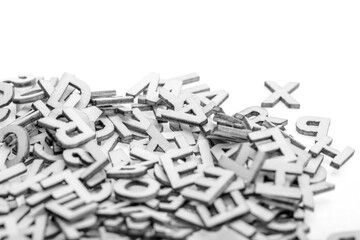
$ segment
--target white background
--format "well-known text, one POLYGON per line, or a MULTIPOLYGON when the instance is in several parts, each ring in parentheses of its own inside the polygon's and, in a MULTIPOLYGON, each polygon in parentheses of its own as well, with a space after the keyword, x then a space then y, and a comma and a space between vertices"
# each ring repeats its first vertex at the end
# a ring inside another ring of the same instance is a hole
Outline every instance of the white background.
MULTIPOLYGON (((47 77, 60 76, 65 70, 85 81, 95 90, 116 89, 121 95, 135 82, 151 71, 160 73, 163 79, 197 71, 203 83, 207 83, 213 90, 224 89, 230 93, 230 97, 223 106, 227 113, 232 114, 249 106, 260 104, 270 93, 263 85, 265 80, 273 80, 283 85, 290 81, 300 81, 300 88, 292 94, 301 104, 301 110, 289 110, 281 103, 269 110, 270 115, 289 119, 288 131, 310 147, 314 141, 310 138, 298 135, 295 130, 295 122, 298 117, 306 115, 328 117, 332 120, 329 135, 334 138, 332 146, 340 150, 349 145, 358 150, 359 118, 360 41, 360 6, 358 1, 183 1, 1 1, 0 6, 0 79, 26 73, 47 77)), ((311 228, 310 239, 323 239, 331 233, 336 231, 360 229, 360 162, 356 154, 340 171, 329 170, 328 181, 336 184, 336 190, 316 197, 316 209, 314 213, 307 213, 306 220, 311 228)), ((326 159, 323 164, 328 165, 330 160, 326 159)))

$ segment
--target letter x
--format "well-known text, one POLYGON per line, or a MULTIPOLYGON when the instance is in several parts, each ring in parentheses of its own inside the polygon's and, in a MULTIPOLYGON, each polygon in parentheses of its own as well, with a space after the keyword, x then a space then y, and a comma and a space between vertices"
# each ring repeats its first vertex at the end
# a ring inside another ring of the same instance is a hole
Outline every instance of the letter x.
POLYGON ((299 83, 297 82, 289 82, 286 86, 282 88, 276 83, 272 81, 267 81, 266 80, 265 85, 273 94, 263 101, 261 105, 263 107, 272 107, 277 104, 280 100, 289 108, 300 108, 300 104, 289 94, 294 91, 299 87, 299 83))

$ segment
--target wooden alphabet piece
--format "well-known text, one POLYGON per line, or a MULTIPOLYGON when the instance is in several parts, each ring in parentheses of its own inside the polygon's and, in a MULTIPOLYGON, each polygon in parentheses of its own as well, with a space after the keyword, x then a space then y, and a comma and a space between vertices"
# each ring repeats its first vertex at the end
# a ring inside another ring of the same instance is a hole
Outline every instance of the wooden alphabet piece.
POLYGON ((11 160, 4 161, 7 167, 8 166, 9 167, 24 161, 28 156, 29 152, 29 135, 27 131, 22 127, 18 126, 12 126, 10 125, 0 129, 0 142, 3 142, 7 140, 10 135, 14 136, 17 142, 17 152, 15 157, 11 160))
POLYGON ((287 84, 282 88, 276 83, 272 81, 267 81, 266 80, 265 85, 271 92, 274 92, 269 97, 262 102, 261 106, 264 107, 272 107, 276 105, 279 101, 281 101, 289 108, 296 108, 296 109, 300 108, 300 105, 290 94, 298 88, 300 84, 296 82, 290 82, 287 84))
POLYGON ((247 206, 244 198, 240 192, 236 191, 228 193, 229 194, 217 199, 212 206, 215 208, 216 213, 212 214, 207 206, 203 205, 197 205, 196 209, 199 215, 205 226, 209 228, 217 226, 220 224, 227 222, 235 218, 243 215, 249 212, 249 208, 247 206), (226 206, 228 204, 233 207, 226 206), (228 201, 224 202, 226 198, 228 201))
POLYGON ((225 170, 217 167, 210 167, 205 169, 204 170, 204 177, 201 177, 195 180, 194 184, 199 188, 207 190, 201 192, 199 189, 195 190, 190 188, 186 188, 180 192, 187 199, 196 200, 204 204, 208 205, 213 203, 217 197, 219 197, 222 193, 230 184, 235 177, 234 171, 225 170))
POLYGON ((187 105, 177 111, 159 109, 157 113, 163 118, 169 120, 169 121, 173 121, 194 125, 201 126, 206 124, 207 122, 207 118, 200 106, 198 105, 193 97, 190 97, 186 99, 187 105))
POLYGON ((328 131, 330 124, 330 120, 329 118, 325 118, 308 116, 304 116, 304 117, 299 118, 296 123, 296 130, 301 134, 311 136, 316 136, 315 140, 318 141, 322 138, 326 136, 327 136, 328 131))
POLYGON ((2 82, 0 82, 0 91, 2 94, 1 98, 0 99, 0 122, 4 121, 5 120, 9 117, 11 110, 7 108, 3 108, 8 105, 12 102, 14 95, 14 89, 10 84, 2 82))
POLYGON ((348 239, 355 240, 359 240, 360 238, 360 231, 350 231, 348 232, 343 232, 331 234, 327 239, 328 240, 344 240, 348 239))
POLYGON ((318 156, 321 153, 328 155, 328 156, 333 158, 333 159, 329 165, 335 168, 338 169, 350 159, 353 155, 355 151, 352 147, 347 147, 341 152, 329 146, 332 142, 332 138, 327 136, 325 137, 324 137, 320 140, 316 142, 316 143, 309 151, 313 156, 314 157, 318 156))
POLYGON ((170 182, 171 186, 175 189, 179 189, 192 184, 196 181, 195 180, 201 176, 201 173, 197 172, 197 163, 191 161, 182 163, 178 163, 178 159, 188 156, 193 153, 192 147, 188 147, 188 148, 176 150, 173 150, 170 152, 161 156, 161 162, 165 172, 170 182))
POLYGON ((295 163, 282 163, 276 160, 269 160, 264 163, 262 167, 262 170, 268 172, 274 172, 275 174, 275 184, 278 185, 282 186, 286 185, 286 176, 287 174, 296 175, 302 175, 303 171, 303 167, 301 164, 295 163))
POLYGON ((258 151, 254 157, 251 165, 249 168, 242 163, 240 161, 236 160, 235 161, 229 158, 224 155, 222 155, 219 161, 219 165, 224 168, 234 171, 237 176, 242 178, 244 181, 249 182, 249 183, 254 182, 262 167, 267 157, 266 153, 259 151, 258 151))
POLYGON ((158 82, 160 77, 159 74, 155 73, 150 73, 126 92, 126 95, 135 97, 137 96, 147 88, 151 82, 158 82))
POLYGON ((283 136, 278 128, 271 128, 265 130, 253 132, 249 134, 249 139, 253 142, 260 142, 268 140, 272 140, 269 142, 261 143, 258 147, 259 150, 266 153, 270 153, 278 151, 280 151, 281 155, 279 156, 270 157, 270 159, 278 161, 287 162, 296 161, 297 158, 290 146, 283 136))
MULTIPOLYGON (((77 89, 80 93, 81 94, 75 106, 75 107, 80 108, 85 108, 89 102, 90 100, 91 95, 91 91, 87 84, 71 75, 67 73, 64 73, 59 82, 50 96, 46 104, 52 108, 56 108, 61 107, 65 104, 60 102, 60 101, 63 96, 65 92, 70 86, 74 89, 71 90, 77 89)), ((70 97, 66 100, 69 101, 70 97)))
POLYGON ((268 111, 264 108, 257 106, 253 106, 245 109, 233 115, 234 117, 243 121, 247 127, 249 129, 254 130, 252 131, 264 129, 267 125, 273 126, 274 125, 282 127, 287 124, 287 120, 286 119, 270 117, 268 115, 268 111))
POLYGON ((115 194, 123 199, 124 199, 128 200, 132 202, 145 202, 155 197, 160 189, 160 184, 156 181, 150 178, 147 179, 145 178, 142 179, 134 179, 130 180, 126 179, 120 179, 115 183, 114 188, 115 194), (131 189, 135 186, 140 186, 142 190, 140 191, 133 190, 131 189))
POLYGON ((255 193, 259 194, 272 196, 276 197, 280 197, 294 199, 301 199, 301 192, 299 188, 293 187, 287 187, 274 185, 261 183, 257 183, 255 186, 255 193))
POLYGON ((79 115, 74 108, 65 108, 62 112, 67 119, 69 119, 69 122, 65 122, 49 117, 43 118, 38 121, 39 125, 47 128, 52 130, 56 130, 55 135, 60 145, 66 148, 71 148, 79 146, 89 141, 90 140, 95 138, 95 133, 83 120, 79 115), (70 133, 76 132, 74 131, 80 132, 74 136, 70 133))

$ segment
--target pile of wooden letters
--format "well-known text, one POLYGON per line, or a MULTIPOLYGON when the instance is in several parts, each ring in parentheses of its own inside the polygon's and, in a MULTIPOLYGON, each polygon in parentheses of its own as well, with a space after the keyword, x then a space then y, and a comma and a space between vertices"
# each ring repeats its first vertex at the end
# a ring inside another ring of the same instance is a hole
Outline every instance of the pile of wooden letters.
POLYGON ((326 171, 322 164, 325 155, 331 158, 331 166, 338 169, 353 155, 354 149, 347 147, 341 151, 331 146, 332 140, 327 134, 330 123, 330 119, 309 116, 299 118, 295 127, 299 133, 314 136, 315 144, 308 148, 285 132, 286 119, 269 116, 265 107, 271 107, 281 100, 290 108, 299 108, 299 104, 290 95, 300 84, 291 82, 283 88, 272 82, 264 83, 273 93, 259 106, 250 107, 228 116, 220 106, 228 97, 228 92, 221 90, 212 91, 206 84, 197 84, 199 77, 196 73, 162 80, 158 74, 151 73, 137 83, 122 96, 118 96, 115 90, 91 91, 86 83, 67 73, 60 78, 52 78, 48 80, 30 75, 7 79, 0 83, 0 199, 0 239, 22 240, 59 239, 199 239, 204 230, 226 240, 229 232, 236 233, 239 239, 263 240, 268 239, 307 239, 309 228, 304 220, 304 210, 314 211, 314 196, 334 189, 334 185, 326 181, 326 171))

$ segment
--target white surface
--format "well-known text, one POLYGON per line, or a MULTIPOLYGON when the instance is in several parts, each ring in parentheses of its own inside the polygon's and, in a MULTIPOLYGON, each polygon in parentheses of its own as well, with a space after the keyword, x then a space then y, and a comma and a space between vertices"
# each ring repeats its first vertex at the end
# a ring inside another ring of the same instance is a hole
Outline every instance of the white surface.
MULTIPOLYGON (((359 151, 359 101, 360 26, 359 1, 187 1, 1 1, 0 6, 0 78, 30 73, 47 77, 60 76, 65 71, 72 73, 88 83, 93 90, 115 89, 122 94, 135 82, 151 71, 158 72, 165 78, 193 72, 200 73, 202 83, 206 83, 213 89, 225 89, 231 96, 223 106, 227 113, 232 114, 249 106, 260 104, 270 93, 263 85, 265 80, 273 80, 283 84, 289 81, 300 81, 300 88, 292 94, 301 104, 301 110, 289 110, 280 103, 274 109, 269 109, 270 115, 289 119, 288 130, 310 147, 313 142, 311 138, 298 135, 295 130, 295 122, 298 117, 306 115, 328 117, 332 119, 329 135, 334 138, 333 146, 341 151, 347 144, 359 151)), ((311 227, 311 239, 323 239, 332 232, 359 229, 360 215, 360 163, 356 152, 354 157, 339 171, 330 170, 328 180, 336 184, 336 190, 316 197, 316 211, 307 215, 307 221, 311 227)), ((325 166, 331 162, 326 158, 325 166)))

